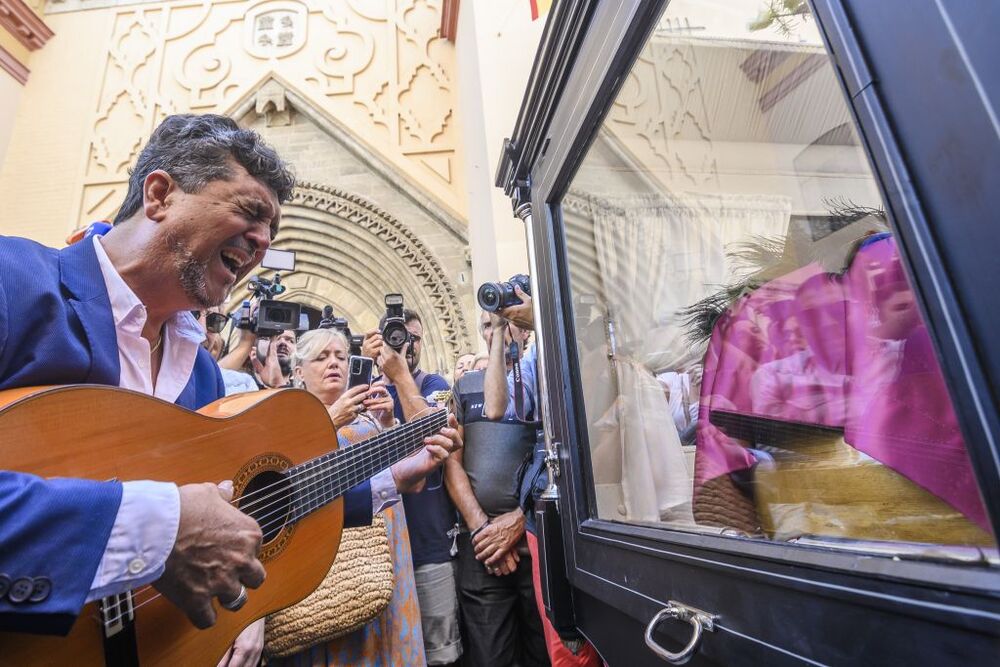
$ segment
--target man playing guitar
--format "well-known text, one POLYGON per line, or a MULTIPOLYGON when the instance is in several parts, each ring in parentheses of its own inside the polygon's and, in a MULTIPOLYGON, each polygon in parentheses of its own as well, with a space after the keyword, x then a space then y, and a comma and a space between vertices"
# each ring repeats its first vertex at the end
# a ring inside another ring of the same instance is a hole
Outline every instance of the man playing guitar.
MULTIPOLYGON (((0 389, 74 383, 107 384, 137 391, 195 410, 224 396, 224 388, 218 366, 199 344, 204 334, 189 311, 220 305, 235 284, 257 265, 278 231, 281 203, 290 198, 295 180, 277 154, 254 133, 221 116, 177 115, 164 119, 140 154, 113 229, 106 236, 89 238, 59 251, 19 238, 0 238, 0 389)), ((181 485, 150 481, 47 479, 14 471, 0 471, 0 631, 67 633, 83 603, 151 583, 200 629, 215 624, 214 597, 235 610, 265 579, 265 570, 258 558, 263 533, 255 520, 229 505, 231 489, 210 483, 181 485)), ((447 427, 427 438, 423 449, 344 494, 345 525, 370 524, 373 508, 383 508, 416 485, 462 443, 456 431, 447 427)), ((231 652, 230 665, 257 658, 259 647, 231 652)))

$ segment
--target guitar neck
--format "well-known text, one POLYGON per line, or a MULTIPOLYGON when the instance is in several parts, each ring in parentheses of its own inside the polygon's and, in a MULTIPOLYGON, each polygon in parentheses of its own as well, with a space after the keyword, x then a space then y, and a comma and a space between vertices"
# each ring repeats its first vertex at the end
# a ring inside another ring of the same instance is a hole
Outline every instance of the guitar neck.
POLYGON ((293 467, 286 471, 286 477, 292 482, 293 510, 290 523, 300 519, 344 494, 350 489, 422 448, 424 438, 437 432, 447 424, 447 411, 439 410, 396 428, 386 431, 346 448, 342 448, 293 467))

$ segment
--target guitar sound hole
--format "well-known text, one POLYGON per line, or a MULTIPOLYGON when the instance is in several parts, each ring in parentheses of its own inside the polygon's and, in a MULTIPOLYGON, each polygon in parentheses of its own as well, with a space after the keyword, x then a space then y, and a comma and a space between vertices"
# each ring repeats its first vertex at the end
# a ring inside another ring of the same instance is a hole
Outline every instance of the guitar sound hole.
POLYGON ((238 502, 239 509, 255 519, 261 527, 265 544, 274 539, 285 525, 291 508, 291 485, 285 474, 274 471, 265 471, 252 478, 247 485, 238 502))

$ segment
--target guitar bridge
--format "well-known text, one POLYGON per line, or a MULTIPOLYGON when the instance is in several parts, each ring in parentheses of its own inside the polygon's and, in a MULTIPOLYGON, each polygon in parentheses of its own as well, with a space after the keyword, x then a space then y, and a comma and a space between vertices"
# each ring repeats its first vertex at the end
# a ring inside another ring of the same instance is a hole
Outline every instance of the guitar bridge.
POLYGON ((112 638, 134 622, 135 610, 132 591, 102 598, 98 604, 100 611, 105 638, 112 638))
POLYGON ((135 623, 135 608, 132 591, 102 598, 98 605, 100 609, 104 635, 103 643, 104 647, 105 665, 120 667, 138 667, 139 662, 135 623))

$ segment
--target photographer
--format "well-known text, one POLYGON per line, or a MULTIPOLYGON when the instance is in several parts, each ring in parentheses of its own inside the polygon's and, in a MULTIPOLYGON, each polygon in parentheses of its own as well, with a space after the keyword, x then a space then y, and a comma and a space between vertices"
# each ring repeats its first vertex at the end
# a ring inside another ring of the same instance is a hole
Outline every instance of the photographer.
MULTIPOLYGON (((535 347, 529 348, 520 360, 520 369, 522 389, 523 410, 518 416, 515 395, 515 378, 506 359, 506 347, 503 336, 499 337, 493 336, 490 346, 490 355, 485 384, 485 414, 489 419, 496 420, 503 418, 519 418, 525 421, 531 421, 534 414, 537 368, 535 347)), ((518 330, 532 331, 534 327, 531 296, 515 283, 512 288, 522 303, 509 306, 495 313, 489 314, 491 328, 506 327, 508 322, 518 330)))
MULTIPOLYGON (((454 567, 451 554, 452 540, 449 534, 455 523, 455 511, 443 487, 443 473, 438 469, 427 476, 425 486, 420 492, 403 494, 403 499, 409 532, 417 592, 420 605, 426 658, 429 665, 445 665, 456 661, 462 656, 454 567)), ((406 340, 398 350, 389 346, 382 336, 389 314, 381 319, 379 330, 366 333, 362 349, 364 355, 377 359, 387 383, 386 387, 394 401, 394 415, 403 423, 436 404, 431 398, 436 392, 449 390, 448 382, 439 375, 426 373, 419 368, 422 348, 423 327, 419 315, 412 310, 401 310, 398 316, 406 330, 406 340)))
MULTIPOLYGON (((250 329, 241 327, 238 342, 218 361, 220 368, 243 372, 251 376, 258 389, 280 388, 292 386, 292 362, 296 349, 297 339, 296 332, 290 329, 284 330, 269 338, 260 337, 250 329), (263 347, 266 351, 263 356, 258 355, 258 349, 263 347)), ((255 302, 254 313, 258 309, 255 302)))
POLYGON ((260 389, 292 387, 292 371, 293 359, 297 346, 297 338, 295 330, 284 330, 279 334, 265 341, 267 352, 263 360, 258 357, 259 344, 252 346, 249 355, 249 361, 253 372, 252 374, 260 389))
MULTIPOLYGON (((453 455, 445 466, 447 490, 462 516, 458 538, 458 582, 471 662, 475 664, 520 665, 548 665, 542 625, 535 603, 531 560, 525 540, 525 519, 514 484, 520 464, 533 453, 536 426, 510 417, 492 421, 484 413, 484 371, 469 371, 454 386, 454 409, 465 444, 464 452, 453 455)), ((489 349, 514 342, 522 349, 530 333, 512 327, 508 330, 494 325, 499 317, 483 311, 480 321, 480 332, 489 349)))
MULTIPOLYGON (((487 367, 484 391, 484 413, 491 419, 499 418, 529 420, 534 417, 537 400, 537 347, 530 348, 520 361, 520 382, 516 381, 513 369, 506 363, 503 337, 494 335, 490 347, 490 361, 487 367), (520 383, 521 401, 517 400, 516 391, 520 383), (520 401, 524 407, 517 407, 520 401)), ((538 543, 533 520, 534 486, 531 482, 544 475, 542 468, 545 452, 536 447, 532 470, 525 474, 524 485, 530 487, 518 489, 523 504, 521 508, 526 517, 526 537, 530 554, 536 606, 542 621, 547 651, 552 664, 562 667, 594 667, 603 664, 593 645, 583 639, 562 641, 546 615, 540 589, 541 581, 538 557, 538 543)), ((534 331, 534 320, 531 296, 517 283, 516 276, 511 281, 514 294, 520 302, 507 305, 490 313, 490 326, 521 330, 534 331)), ((496 552, 488 553, 491 535, 484 530, 473 539, 477 559, 484 560, 486 566, 495 567, 502 561, 496 552)))
POLYGON ((437 392, 450 390, 447 380, 439 375, 426 373, 419 368, 421 358, 423 330, 421 318, 416 312, 407 309, 402 311, 402 317, 407 334, 407 342, 396 351, 397 355, 390 355, 391 348, 385 342, 381 333, 387 321, 385 315, 380 321, 379 329, 366 333, 362 347, 362 355, 375 359, 389 380, 387 387, 395 402, 394 415, 403 423, 410 417, 406 408, 413 409, 413 415, 435 404, 431 397, 437 392), (399 392, 398 388, 401 384, 408 386, 412 383, 416 388, 415 393, 399 392), (393 363, 387 368, 385 362, 387 358, 395 362, 395 356, 400 357, 399 361, 405 361, 405 365, 393 363))

